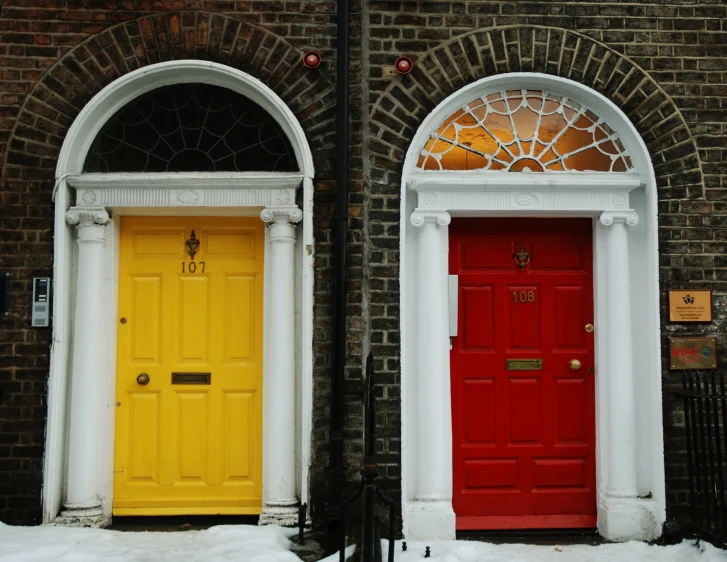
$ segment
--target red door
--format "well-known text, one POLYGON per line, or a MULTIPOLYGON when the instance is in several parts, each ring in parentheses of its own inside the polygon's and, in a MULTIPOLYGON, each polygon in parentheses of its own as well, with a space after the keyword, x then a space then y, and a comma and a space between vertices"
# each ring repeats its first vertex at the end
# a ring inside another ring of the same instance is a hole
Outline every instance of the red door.
POLYGON ((477 219, 454 219, 450 227, 450 273, 459 276, 458 336, 452 340, 451 365, 453 420, 453 501, 458 529, 571 528, 596 526, 595 461, 595 416, 593 340, 592 224, 590 219, 477 219))

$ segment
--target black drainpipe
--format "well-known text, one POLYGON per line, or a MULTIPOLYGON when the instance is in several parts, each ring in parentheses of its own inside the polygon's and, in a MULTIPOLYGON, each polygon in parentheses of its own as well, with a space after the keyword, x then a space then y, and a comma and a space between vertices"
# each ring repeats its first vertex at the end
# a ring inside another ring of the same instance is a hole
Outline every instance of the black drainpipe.
POLYGON ((335 526, 339 520, 343 483, 344 398, 344 380, 346 351, 347 222, 348 212, 349 124, 349 11, 348 0, 337 0, 337 89, 336 128, 336 192, 334 222, 334 297, 333 350, 331 380, 330 409, 331 423, 330 428, 329 487, 328 514, 329 524, 335 526))

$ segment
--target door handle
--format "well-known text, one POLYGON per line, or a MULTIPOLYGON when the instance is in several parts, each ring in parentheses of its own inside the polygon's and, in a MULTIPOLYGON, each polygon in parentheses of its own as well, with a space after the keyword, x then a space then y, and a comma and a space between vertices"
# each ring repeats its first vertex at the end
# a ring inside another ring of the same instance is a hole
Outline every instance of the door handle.
POLYGON ((577 359, 574 359, 570 361, 569 366, 570 364, 570 369, 575 371, 580 370, 581 366, 582 366, 581 362, 577 359))
POLYGON ((137 376, 136 380, 139 385, 143 386, 147 385, 150 381, 150 376, 146 373, 141 373, 137 376))

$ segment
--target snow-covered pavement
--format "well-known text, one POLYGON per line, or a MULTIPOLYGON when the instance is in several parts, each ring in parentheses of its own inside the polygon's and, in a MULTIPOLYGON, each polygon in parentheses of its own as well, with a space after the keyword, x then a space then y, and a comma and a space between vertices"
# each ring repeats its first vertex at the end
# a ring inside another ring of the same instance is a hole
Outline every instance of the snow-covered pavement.
MULTIPOLYGON (((217 526, 204 531, 166 532, 127 532, 47 526, 41 527, 13 527, 0 523, 0 562, 253 562, 299 562, 298 557, 290 551, 291 544, 288 539, 296 531, 272 526, 265 527, 245 526, 217 526)), ((467 541, 407 542, 407 552, 401 551, 401 542, 397 541, 395 562, 424 562, 425 545, 431 546, 431 557, 428 562, 727 562, 727 553, 708 544, 689 541, 673 546, 652 546, 636 542, 595 546, 542 546, 515 544, 501 545, 467 541)), ((326 562, 338 562, 338 556, 328 558, 326 562)))
POLYGON ((289 550, 291 544, 288 538, 297 531, 273 526, 259 527, 242 525, 213 527, 204 531, 166 532, 124 532, 95 529, 84 529, 52 526, 32 527, 14 527, 0 523, 0 562, 7 562, 229 562, 300 562, 299 558, 289 550))
POLYGON ((395 562, 425 562, 424 555, 426 545, 431 547, 429 562, 727 562, 727 552, 705 543, 693 541, 685 541, 678 545, 670 546, 652 546, 645 543, 635 542, 594 546, 545 546, 518 544, 509 544, 499 545, 473 541, 407 542, 407 552, 401 552, 401 543, 397 540, 395 554, 395 562))

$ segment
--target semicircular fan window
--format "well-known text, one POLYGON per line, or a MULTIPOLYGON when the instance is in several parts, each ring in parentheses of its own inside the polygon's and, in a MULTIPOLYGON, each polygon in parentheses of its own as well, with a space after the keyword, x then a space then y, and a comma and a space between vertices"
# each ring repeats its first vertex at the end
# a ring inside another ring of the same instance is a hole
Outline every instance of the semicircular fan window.
POLYGON ((259 106, 244 96, 231 90, 213 85, 190 83, 162 87, 139 97, 116 113, 97 136, 84 163, 83 172, 223 172, 268 171, 280 172, 297 171, 298 167, 290 141, 276 121, 259 106))
POLYGON ((460 108, 446 119, 426 143, 418 163, 418 168, 426 170, 477 170, 523 172, 552 172, 575 171, 624 172, 633 170, 629 155, 617 135, 593 112, 568 98, 541 91, 525 90, 515 90, 496 93, 477 99, 460 108))

